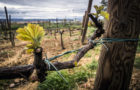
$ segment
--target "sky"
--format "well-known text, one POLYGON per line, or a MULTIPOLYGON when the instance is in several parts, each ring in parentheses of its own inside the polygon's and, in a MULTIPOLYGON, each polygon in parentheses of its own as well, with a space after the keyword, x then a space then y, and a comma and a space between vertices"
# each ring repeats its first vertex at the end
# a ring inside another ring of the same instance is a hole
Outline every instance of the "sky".
MULTIPOLYGON (((88 5, 88 0, 0 0, 0 19, 5 18, 4 7, 5 6, 6 6, 9 14, 11 14, 12 18, 17 19, 50 19, 61 18, 59 19, 68 18, 82 18, 88 5)), ((93 5, 91 6, 98 5, 99 5, 101 1, 102 0, 93 0, 93 5)), ((90 12, 95 12, 94 8, 92 7, 92 11, 90 12)))

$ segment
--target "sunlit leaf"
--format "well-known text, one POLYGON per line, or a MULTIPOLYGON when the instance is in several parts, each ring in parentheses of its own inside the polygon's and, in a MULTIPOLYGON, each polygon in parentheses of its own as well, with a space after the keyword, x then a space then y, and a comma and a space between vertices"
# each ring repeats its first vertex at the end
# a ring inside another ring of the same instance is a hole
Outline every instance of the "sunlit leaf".
POLYGON ((98 10, 98 6, 96 5, 94 5, 94 7, 96 10, 97 11, 98 10))
POLYGON ((27 44, 26 47, 31 49, 32 48, 33 50, 33 44, 27 44))
POLYGON ((101 16, 102 16, 107 20, 109 20, 109 14, 107 12, 103 11, 101 11, 101 16))
POLYGON ((32 38, 30 36, 22 34, 18 34, 16 37, 17 39, 25 41, 32 41, 32 38))
POLYGON ((75 66, 78 66, 78 64, 76 60, 74 63, 75 66))
POLYGON ((16 37, 18 39, 24 41, 30 42, 30 44, 26 44, 28 45, 25 47, 29 48, 27 50, 27 52, 32 52, 35 48, 40 47, 42 38, 44 37, 45 33, 44 29, 43 28, 43 27, 38 26, 40 25, 33 24, 29 24, 23 28, 19 28, 16 32, 18 33, 16 37))
POLYGON ((104 6, 100 6, 99 5, 98 10, 100 10, 100 11, 104 9, 104 6))
POLYGON ((27 49, 26 52, 30 54, 31 53, 35 50, 33 49, 27 49))

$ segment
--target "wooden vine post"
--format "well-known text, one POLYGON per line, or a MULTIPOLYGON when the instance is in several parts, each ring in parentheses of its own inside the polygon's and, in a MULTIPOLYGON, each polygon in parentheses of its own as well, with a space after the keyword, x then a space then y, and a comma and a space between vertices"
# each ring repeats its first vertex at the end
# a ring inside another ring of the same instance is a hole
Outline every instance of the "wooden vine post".
POLYGON ((84 41, 85 39, 88 26, 89 16, 88 18, 88 13, 90 13, 92 5, 93 0, 89 0, 87 11, 87 12, 85 16, 84 29, 82 33, 82 40, 81 41, 83 45, 84 43, 84 41))
POLYGON ((0 23, 1 23, 1 29, 4 33, 4 39, 8 40, 7 39, 7 34, 6 25, 6 21, 2 21, 2 19, 0 23))
POLYGON ((83 29, 81 31, 81 37, 83 34, 83 30, 85 26, 85 20, 88 14, 86 10, 85 13, 84 17, 83 15, 82 27, 83 29))
POLYGON ((34 51, 34 63, 33 64, 37 73, 38 78, 40 82, 43 82, 44 81, 47 74, 45 73, 46 71, 46 65, 44 61, 42 59, 42 53, 43 49, 40 47, 41 48, 36 48, 34 51))
POLYGON ((9 24, 8 22, 9 26, 10 33, 9 31, 10 39, 11 43, 13 47, 15 47, 15 43, 14 39, 15 35, 14 32, 11 31, 11 15, 9 15, 9 24))
POLYGON ((64 30, 60 31, 59 30, 60 36, 61 48, 64 49, 65 49, 63 40, 63 36, 64 30))
POLYGON ((55 28, 54 32, 54 36, 56 40, 57 39, 56 34, 57 30, 55 28))
POLYGON ((50 18, 48 23, 49 25, 49 33, 52 35, 51 25, 51 21, 50 18))
MULTIPOLYGON (((126 42, 118 42, 106 43, 107 48, 108 46, 108 51, 106 48, 102 47, 101 53, 99 59, 99 66, 97 71, 95 83, 94 88, 94 90, 129 90, 129 86, 132 74, 133 67, 138 43, 137 41, 133 42, 134 41, 128 41, 126 42)), ((108 3, 108 10, 110 15, 110 19, 107 27, 105 35, 104 33, 104 38, 111 38, 130 39, 137 39, 139 38, 140 30, 140 8, 139 3, 140 5, 140 0, 109 0, 108 3)))
POLYGON ((10 40, 13 47, 15 47, 14 36, 14 34, 11 30, 11 16, 10 14, 8 19, 8 14, 6 6, 5 8, 4 6, 6 18, 6 28, 8 28, 10 37, 10 40))
POLYGON ((83 17, 82 24, 82 28, 84 28, 85 17, 86 13, 83 17))
POLYGON ((58 19, 56 17, 56 22, 57 32, 57 34, 59 30, 58 27, 59 29, 58 23, 58 19))
POLYGON ((68 28, 70 37, 72 36, 72 33, 70 25, 68 28))

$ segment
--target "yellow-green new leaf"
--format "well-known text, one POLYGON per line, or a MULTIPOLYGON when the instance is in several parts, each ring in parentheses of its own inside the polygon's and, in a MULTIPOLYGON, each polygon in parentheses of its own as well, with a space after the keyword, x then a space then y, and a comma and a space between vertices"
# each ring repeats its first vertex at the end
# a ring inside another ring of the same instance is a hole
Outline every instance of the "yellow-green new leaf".
POLYGON ((15 37, 18 39, 24 41, 28 41, 32 42, 32 38, 30 36, 22 34, 19 34, 15 37))
POLYGON ((44 37, 45 33, 44 29, 43 28, 43 27, 38 26, 40 25, 33 24, 29 24, 23 28, 19 28, 16 32, 19 34, 15 37, 18 37, 16 38, 23 41, 27 41, 31 43, 26 46, 28 48, 27 52, 32 52, 35 48, 40 47, 41 44, 40 44, 43 37, 44 37))
POLYGON ((109 14, 107 12, 103 11, 101 11, 101 16, 102 16, 107 20, 109 20, 109 14))
POLYGON ((99 5, 98 10, 100 10, 100 11, 104 9, 104 6, 100 6, 99 5))
POLYGON ((26 52, 30 54, 31 53, 35 50, 33 49, 27 49, 26 52))
POLYGON ((28 44, 25 46, 29 49, 33 49, 34 48, 33 44, 28 44))
POLYGON ((96 10, 97 11, 98 10, 98 6, 96 5, 94 5, 94 7, 96 10))
POLYGON ((74 62, 75 67, 79 66, 78 65, 77 61, 74 62))

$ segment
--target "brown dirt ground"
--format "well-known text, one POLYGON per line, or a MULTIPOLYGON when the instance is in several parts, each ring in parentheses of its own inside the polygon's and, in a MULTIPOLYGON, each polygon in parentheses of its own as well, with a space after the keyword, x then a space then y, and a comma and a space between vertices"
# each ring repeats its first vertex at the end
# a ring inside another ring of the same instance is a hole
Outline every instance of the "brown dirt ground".
MULTIPOLYGON (((33 62, 33 54, 27 54, 24 48, 27 43, 27 42, 20 41, 16 40, 16 45, 15 47, 11 47, 10 43, 6 41, 1 42, 4 43, 0 45, 0 67, 8 67, 12 66, 32 64, 33 62)), ((83 46, 81 45, 80 41, 79 31, 74 31, 71 37, 70 37, 68 32, 65 32, 64 36, 64 45, 66 49, 62 50, 60 46, 60 36, 61 35, 57 34, 57 39, 55 39, 53 35, 51 37, 50 35, 45 37, 42 44, 43 50, 43 56, 46 53, 48 57, 48 58, 62 53, 69 50, 77 49, 83 46)), ((35 90, 37 88, 38 84, 38 82, 30 82, 23 79, 22 79, 20 83, 20 84, 13 88, 9 88, 9 85, 7 89, 8 90, 35 90), (23 82, 24 80, 24 84, 23 82)), ((134 87, 136 87, 138 82, 140 82, 140 73, 138 69, 134 69, 134 70, 133 74, 131 83, 132 82, 131 86, 134 87)), ((78 85, 79 90, 89 90, 93 88, 94 79, 89 79, 87 82, 79 86, 78 85)), ((88 58, 82 58, 80 62, 79 61, 79 65, 84 65, 88 63, 91 63, 92 59, 87 57, 88 58)), ((55 60, 59 61, 66 61, 61 57, 55 60)), ((75 54, 71 54, 71 56, 67 59, 70 60, 73 58, 75 54)), ((14 81, 13 83, 20 80, 21 79, 14 79, 14 81)), ((94 55, 96 59, 98 59, 98 55, 94 55)), ((136 90, 138 89, 134 89, 132 90, 136 90)), ((94 51, 91 52, 94 53, 94 51)), ((139 84, 140 86, 140 83, 139 84)))

